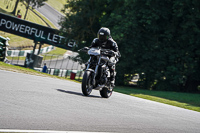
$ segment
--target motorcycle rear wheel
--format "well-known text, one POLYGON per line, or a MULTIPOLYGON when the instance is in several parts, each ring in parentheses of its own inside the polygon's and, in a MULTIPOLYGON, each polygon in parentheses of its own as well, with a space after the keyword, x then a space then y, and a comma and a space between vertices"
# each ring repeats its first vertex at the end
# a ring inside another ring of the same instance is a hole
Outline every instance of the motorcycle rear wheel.
POLYGON ((105 88, 102 88, 101 92, 100 90, 100 95, 104 98, 109 98, 112 94, 112 90, 111 92, 108 88, 104 87, 105 88))
POLYGON ((86 96, 90 95, 90 94, 92 91, 93 85, 92 84, 92 80, 91 71, 85 71, 84 76, 83 74, 82 85, 82 93, 86 96))

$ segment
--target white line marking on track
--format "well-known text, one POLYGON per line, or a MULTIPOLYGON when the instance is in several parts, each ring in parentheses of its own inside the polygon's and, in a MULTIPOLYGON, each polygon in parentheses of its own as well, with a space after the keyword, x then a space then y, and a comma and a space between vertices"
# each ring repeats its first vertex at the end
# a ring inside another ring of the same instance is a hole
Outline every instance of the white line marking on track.
POLYGON ((5 132, 12 133, 109 133, 107 132, 91 132, 77 131, 60 131, 46 130, 16 130, 12 129, 14 130, 10 129, 0 129, 0 133, 1 132, 7 133, 5 132))

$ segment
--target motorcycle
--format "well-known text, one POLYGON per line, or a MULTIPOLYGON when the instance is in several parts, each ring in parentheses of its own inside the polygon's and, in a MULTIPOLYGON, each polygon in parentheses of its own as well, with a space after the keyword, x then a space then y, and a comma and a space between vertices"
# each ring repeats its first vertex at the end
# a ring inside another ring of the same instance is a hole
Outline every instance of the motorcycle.
POLYGON ((82 93, 86 96, 90 95, 90 94, 94 88, 94 90, 98 90, 100 91, 100 95, 104 98, 108 98, 112 95, 113 89, 113 87, 111 87, 110 76, 110 72, 108 67, 108 63, 116 63, 116 61, 115 59, 111 60, 110 61, 109 56, 111 56, 115 54, 115 52, 111 50, 103 49, 96 47, 98 48, 91 48, 85 47, 79 50, 80 51, 87 52, 88 55, 90 55, 90 57, 87 63, 86 64, 86 68, 83 76, 82 83, 82 93))

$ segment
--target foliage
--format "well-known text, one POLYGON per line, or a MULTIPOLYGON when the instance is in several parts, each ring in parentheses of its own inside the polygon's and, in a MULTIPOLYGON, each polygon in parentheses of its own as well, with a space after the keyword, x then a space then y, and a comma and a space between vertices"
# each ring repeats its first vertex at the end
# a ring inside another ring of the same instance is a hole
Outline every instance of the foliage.
MULTIPOLYGON (((76 40, 79 47, 75 49, 78 49, 87 46, 89 46, 94 37, 96 37, 96 34, 100 26, 99 20, 103 11, 103 9, 98 9, 96 8, 98 5, 103 6, 105 5, 103 3, 107 1, 105 0, 89 0, 85 1, 79 0, 74 1, 72 0, 67 0, 68 5, 67 3, 65 6, 69 11, 70 12, 66 13, 66 16, 63 20, 61 31, 63 32, 63 36, 67 36, 69 40, 72 39, 76 40)), ((84 63, 88 58, 88 56, 84 53, 80 53, 81 58, 82 57, 84 63)))
POLYGON ((118 73, 117 78, 117 83, 122 84, 125 74, 130 76, 135 73, 139 73, 140 77, 141 87, 148 89, 154 89, 158 90, 164 87, 165 90, 188 91, 198 91, 197 87, 200 85, 200 69, 199 71, 200 63, 200 37, 199 39, 200 32, 199 28, 200 14, 200 1, 196 0, 130 0, 132 1, 124 0, 95 0, 84 0, 86 1, 78 0, 74 1, 72 0, 68 0, 65 7, 70 9, 71 11, 67 16, 63 22, 63 31, 65 35, 79 41, 86 41, 86 44, 78 46, 82 47, 88 44, 96 35, 98 29, 103 26, 110 28, 113 37, 118 44, 122 56, 118 64, 117 69, 118 73))

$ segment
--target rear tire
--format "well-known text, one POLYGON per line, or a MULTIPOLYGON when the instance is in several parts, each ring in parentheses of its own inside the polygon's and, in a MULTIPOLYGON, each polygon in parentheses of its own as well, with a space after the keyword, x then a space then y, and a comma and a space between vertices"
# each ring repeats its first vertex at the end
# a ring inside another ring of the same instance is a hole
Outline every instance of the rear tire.
POLYGON ((82 93, 86 96, 90 95, 90 93, 91 93, 93 88, 92 81, 91 71, 85 71, 84 76, 83 74, 82 85, 82 93))
POLYGON ((112 90, 111 92, 108 88, 104 87, 105 88, 102 88, 101 92, 100 90, 100 95, 104 98, 109 98, 112 94, 112 90))

